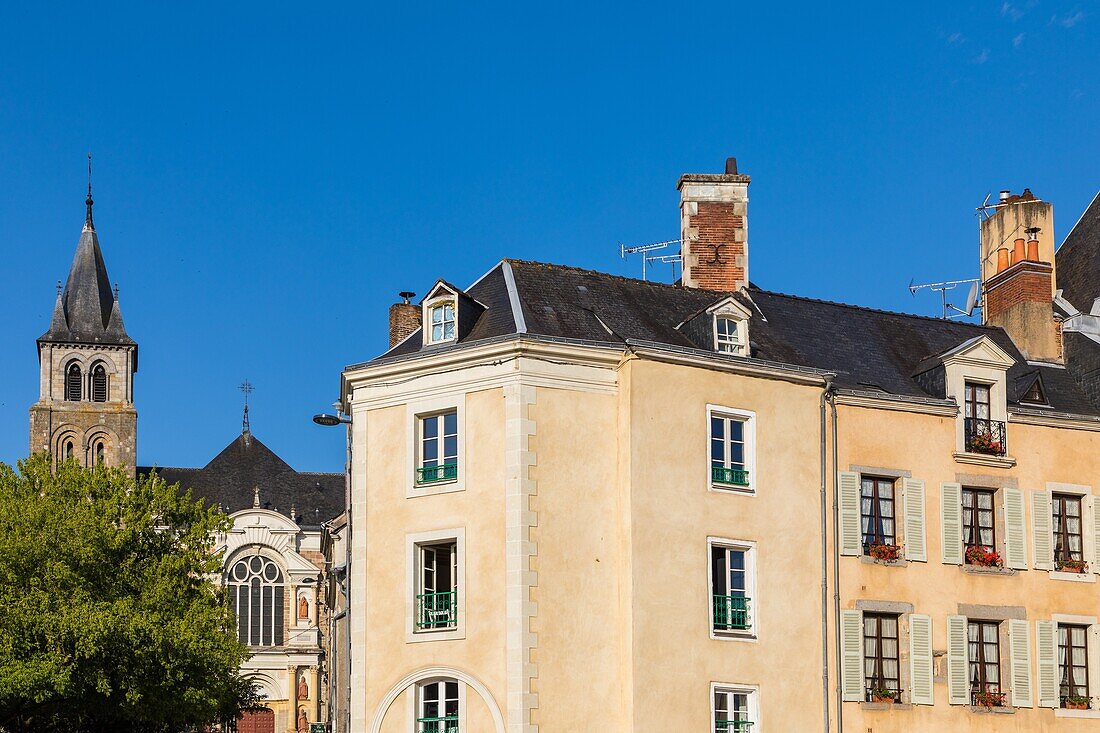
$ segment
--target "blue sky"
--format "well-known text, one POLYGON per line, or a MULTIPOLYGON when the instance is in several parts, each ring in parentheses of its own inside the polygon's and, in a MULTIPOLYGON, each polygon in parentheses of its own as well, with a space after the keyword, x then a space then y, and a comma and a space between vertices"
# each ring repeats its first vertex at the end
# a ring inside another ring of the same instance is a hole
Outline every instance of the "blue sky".
POLYGON ((0 460, 11 462, 27 453, 27 408, 37 397, 35 339, 47 328, 56 280, 65 278, 82 223, 86 151, 95 152, 96 222, 112 279, 119 283, 126 326, 142 346, 137 388, 140 462, 201 466, 240 431, 240 381, 253 382, 253 427, 258 436, 300 470, 341 470, 340 432, 314 427, 308 417, 335 399, 340 369, 385 350, 387 308, 400 289, 424 293, 436 276, 467 285, 505 255, 639 275, 640 262, 620 260, 616 242, 638 243, 678 237, 677 178, 682 172, 719 172, 730 154, 749 175, 752 280, 770 289, 879 307, 935 314, 935 298, 909 296, 907 283, 972 276, 976 273, 976 207, 988 192, 1026 187, 1054 203, 1059 242, 1100 187, 1100 3, 1013 2, 909 4, 731 3, 652 4, 386 3, 307 12, 289 4, 5 4, 0 11, 0 312, 0 460))

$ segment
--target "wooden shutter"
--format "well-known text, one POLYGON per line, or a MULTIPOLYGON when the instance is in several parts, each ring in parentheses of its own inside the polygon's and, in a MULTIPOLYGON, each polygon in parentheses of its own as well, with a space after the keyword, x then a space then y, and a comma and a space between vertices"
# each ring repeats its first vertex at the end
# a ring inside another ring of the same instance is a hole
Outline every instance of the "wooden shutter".
POLYGON ((842 698, 844 702, 860 702, 864 700, 865 684, 863 650, 863 625, 862 612, 858 610, 843 610, 841 614, 841 676, 842 698))
POLYGON ((1008 621, 1009 637, 1012 691, 1011 703, 1015 707, 1033 707, 1033 698, 1031 672, 1031 651, 1027 620, 1014 619, 1008 621))
POLYGON ((932 634, 932 619, 929 615, 911 614, 909 618, 910 659, 912 685, 911 702, 915 704, 934 705, 932 634))
POLYGON ((1013 488, 1003 488, 1004 508, 1006 560, 1007 567, 1017 569, 1027 569, 1027 561, 1024 504, 1023 492, 1013 488))
POLYGON ((956 704, 965 705, 970 703, 969 686, 968 635, 968 620, 966 616, 950 615, 947 620, 948 649, 947 654, 947 670, 949 697, 950 704, 956 704))
POLYGON ((1088 497, 1092 508, 1094 547, 1094 553, 1095 557, 1091 564, 1094 573, 1100 573, 1100 498, 1094 495, 1088 497))
POLYGON ((1051 494, 1046 491, 1032 491, 1032 513, 1033 531, 1034 565, 1037 569, 1048 570, 1053 570, 1054 566, 1053 555, 1053 527, 1051 494))
POLYGON ((1059 683, 1057 657, 1057 624, 1052 621, 1038 620, 1036 624, 1036 651, 1038 663, 1038 705, 1042 707, 1057 708, 1059 703, 1059 683))
POLYGON ((858 473, 850 472, 838 472, 839 496, 839 520, 840 554, 859 556, 862 552, 860 517, 860 479, 858 473))
POLYGON ((905 519, 904 528, 905 556, 910 561, 927 562, 925 523, 925 486, 923 481, 912 479, 904 479, 904 505, 905 519))
POLYGON ((943 563, 961 565, 963 560, 961 504, 961 485, 957 483, 942 483, 941 488, 941 535, 943 563))

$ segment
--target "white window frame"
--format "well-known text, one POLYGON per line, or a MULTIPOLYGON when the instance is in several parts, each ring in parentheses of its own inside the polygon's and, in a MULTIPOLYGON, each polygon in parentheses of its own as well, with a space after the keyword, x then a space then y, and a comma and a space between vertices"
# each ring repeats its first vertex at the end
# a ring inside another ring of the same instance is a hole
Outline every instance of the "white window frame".
POLYGON ((450 295, 432 299, 424 304, 424 343, 429 345, 453 342, 457 340, 458 332, 458 308, 457 297, 450 295), (449 305, 452 311, 452 321, 443 320, 441 323, 453 322, 453 334, 449 337, 444 336, 436 339, 433 332, 433 314, 437 309, 444 308, 449 305))
POLYGON ((759 636, 760 620, 760 604, 757 595, 757 547, 755 542, 751 541, 719 537, 708 536, 706 546, 706 557, 707 579, 706 590, 707 614, 707 627, 710 638, 729 641, 756 642, 759 636), (749 611, 752 627, 746 631, 716 631, 714 627, 714 608, 713 597, 714 583, 712 557, 712 551, 714 547, 744 551, 745 555, 746 594, 749 599, 749 611))
POLYGON ((406 460, 406 498, 415 498, 465 490, 465 393, 437 398, 407 404, 406 411, 407 441, 406 460), (417 484, 417 469, 420 465, 421 444, 420 440, 421 418, 447 412, 456 412, 457 434, 457 458, 458 470, 456 479, 422 484, 417 484))
POLYGON ((1094 616, 1057 614, 1052 614, 1050 620, 1055 623, 1055 657, 1056 670, 1060 671, 1057 656, 1058 625, 1079 625, 1088 626, 1086 637, 1088 660, 1089 690, 1092 698, 1089 709, 1084 711, 1069 710, 1060 706, 1054 708, 1055 717, 1100 718, 1100 708, 1096 701, 1098 696, 1092 691, 1095 689, 1094 680, 1100 680, 1100 639, 1098 639, 1098 619, 1094 616))
POLYGON ((715 350, 722 353, 740 356, 746 356, 745 339, 747 328, 747 320, 737 315, 729 313, 716 313, 713 320, 714 324, 714 336, 715 350), (724 336, 719 328, 719 321, 725 321, 734 325, 734 337, 730 338, 728 334, 724 336))
POLYGON ((709 403, 706 407, 705 475, 707 490, 725 494, 740 494, 755 495, 757 490, 756 432, 757 422, 756 412, 709 403), (712 417, 737 419, 744 422, 745 468, 748 474, 748 486, 735 486, 713 482, 711 459, 711 443, 713 436, 711 430, 711 421, 712 417))
POLYGON ((469 730, 467 726, 467 685, 461 680, 441 674, 441 676, 419 680, 409 687, 406 697, 407 718, 409 722, 409 732, 417 733, 417 721, 421 707, 421 689, 425 685, 443 681, 453 681, 458 683, 458 691, 459 729, 461 733, 465 733, 469 730))
POLYGON ((715 695, 720 692, 726 693, 743 694, 748 695, 748 706, 750 719, 754 724, 749 728, 754 733, 760 733, 762 727, 759 700, 759 686, 739 683, 728 683, 712 681, 709 686, 708 706, 710 710, 710 731, 715 731, 717 726, 716 711, 714 703, 715 695))
POLYGON ((466 626, 466 578, 465 555, 465 527, 456 527, 425 532, 406 534, 406 620, 405 625, 406 643, 415 643, 444 640, 464 639, 466 626), (455 542, 455 581, 457 585, 456 601, 457 611, 457 623, 455 628, 447 630, 416 630, 416 596, 419 592, 420 582, 420 549, 422 545, 440 544, 449 541, 455 542))

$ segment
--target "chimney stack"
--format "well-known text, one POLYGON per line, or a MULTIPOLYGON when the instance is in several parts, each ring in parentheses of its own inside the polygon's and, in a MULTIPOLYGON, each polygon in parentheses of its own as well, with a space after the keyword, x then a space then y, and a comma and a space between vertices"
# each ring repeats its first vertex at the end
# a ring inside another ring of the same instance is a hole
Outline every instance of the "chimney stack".
POLYGON ((981 223, 983 323, 1004 328, 1028 360, 1057 361, 1062 359, 1060 327, 1052 312, 1052 301, 1056 286, 1052 205, 1037 198, 1028 188, 1020 196, 1002 192, 994 213, 981 223))
POLYGON ((681 194, 681 236, 682 282, 683 286, 719 291, 735 291, 748 284, 747 212, 749 176, 738 174, 736 158, 726 159, 725 174, 685 174, 679 179, 678 188, 681 194))
POLYGON ((404 291, 398 294, 403 301, 390 306, 389 313, 389 345, 391 349, 421 327, 421 310, 419 306, 410 302, 411 298, 415 297, 415 293, 408 291, 404 291))

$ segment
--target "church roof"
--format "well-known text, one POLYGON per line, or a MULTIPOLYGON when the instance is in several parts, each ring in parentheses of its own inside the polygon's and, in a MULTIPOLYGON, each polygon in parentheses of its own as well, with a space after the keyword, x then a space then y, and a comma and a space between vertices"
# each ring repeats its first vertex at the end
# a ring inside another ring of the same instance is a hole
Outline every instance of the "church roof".
POLYGON ((283 514, 302 525, 315 526, 339 516, 344 510, 344 475, 340 473, 312 473, 296 471, 250 432, 243 432, 205 466, 200 468, 156 467, 138 467, 138 473, 146 475, 152 471, 169 483, 178 483, 185 489, 230 513, 257 506, 267 509, 283 514))
POLYGON ((65 286, 56 303, 49 330, 40 338, 39 342, 59 342, 89 344, 136 345, 126 332, 117 297, 112 288, 91 214, 92 201, 89 193, 86 219, 76 250, 65 286))

